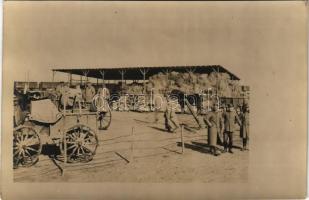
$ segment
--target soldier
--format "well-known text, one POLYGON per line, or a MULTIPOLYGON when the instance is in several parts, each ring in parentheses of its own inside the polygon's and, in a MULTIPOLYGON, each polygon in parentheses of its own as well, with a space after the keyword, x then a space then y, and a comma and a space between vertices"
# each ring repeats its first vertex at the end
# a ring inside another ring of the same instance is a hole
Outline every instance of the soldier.
POLYGON ((159 96, 159 92, 157 88, 153 88, 152 91, 152 96, 151 96, 154 107, 154 123, 158 123, 159 119, 159 112, 162 107, 163 101, 160 95, 159 96))
POLYGON ((69 83, 68 84, 67 82, 63 84, 62 93, 62 95, 67 94, 68 94, 69 90, 70 90, 69 83))
POLYGON ((233 153, 232 149, 233 145, 233 134, 236 128, 235 125, 237 122, 240 126, 241 123, 240 120, 231 104, 228 104, 227 107, 227 111, 223 113, 224 125, 224 152, 227 152, 228 149, 229 153, 233 153))
POLYGON ((63 106, 72 106, 73 104, 73 100, 74 99, 70 98, 70 90, 69 83, 63 83, 62 86, 60 95, 61 93, 60 97, 60 101, 63 106))
POLYGON ((56 87, 56 94, 59 99, 60 95, 62 95, 64 84, 64 82, 60 82, 56 87))
POLYGON ((86 103, 91 104, 94 96, 95 96, 95 89, 90 82, 87 82, 86 87, 84 93, 84 98, 86 103))
POLYGON ((108 102, 110 98, 110 93, 108 89, 106 87, 104 83, 101 88, 98 89, 96 103, 95 101, 96 107, 97 109, 103 112, 103 111, 106 112, 107 110, 108 102))
POLYGON ((166 110, 164 114, 165 120, 165 126, 168 131, 174 133, 179 127, 178 119, 176 113, 175 114, 175 109, 173 104, 173 100, 169 97, 167 95, 167 106, 166 110))
POLYGON ((75 88, 77 92, 78 97, 82 98, 82 91, 79 84, 78 83, 75 87, 75 88))
POLYGON ((242 151, 249 150, 247 147, 248 142, 249 138, 249 108, 247 104, 245 104, 243 108, 243 113, 241 115, 241 123, 242 121, 241 126, 240 135, 243 140, 243 146, 242 151))
POLYGON ((77 102, 79 105, 83 100, 82 95, 82 91, 79 84, 74 85, 76 86, 72 85, 71 84, 71 88, 69 90, 68 94, 69 98, 73 99, 73 103, 77 102))
POLYGON ((208 127, 208 145, 210 146, 210 150, 213 155, 216 156, 220 155, 220 154, 217 147, 217 137, 223 133, 223 120, 222 115, 217 106, 218 105, 214 105, 212 108, 212 111, 214 112, 210 112, 205 118, 204 116, 204 120, 208 127))
POLYGON ((104 83, 101 88, 98 89, 97 94, 101 96, 103 97, 101 98, 108 100, 110 98, 110 94, 109 90, 104 83))
POLYGON ((22 121, 23 123, 25 117, 24 114, 25 113, 23 113, 18 101, 20 100, 15 96, 14 97, 14 117, 13 115, 14 119, 13 121, 14 123, 14 127, 18 126, 18 125, 22 124, 22 121))

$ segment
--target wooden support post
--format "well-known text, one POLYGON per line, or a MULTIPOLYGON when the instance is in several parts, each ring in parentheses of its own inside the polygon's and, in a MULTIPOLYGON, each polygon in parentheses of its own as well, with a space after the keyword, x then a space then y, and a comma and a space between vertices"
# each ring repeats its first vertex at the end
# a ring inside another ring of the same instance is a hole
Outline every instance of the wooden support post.
POLYGON ((151 89, 150 92, 150 111, 154 111, 154 98, 155 98, 153 93, 153 89, 151 89))
POLYGON ((146 91, 146 84, 145 77, 146 73, 144 73, 143 76, 143 92, 145 95, 146 91))
POLYGON ((69 82, 71 86, 72 84, 72 73, 69 73, 69 82))
POLYGON ((132 127, 131 136, 131 141, 130 156, 130 162, 133 162, 134 156, 134 149, 133 145, 134 141, 134 127, 132 127))
POLYGON ((101 70, 99 71, 102 77, 102 83, 105 84, 105 71, 103 70, 101 70))
MULTIPOLYGON (((218 93, 219 81, 218 76, 219 76, 218 71, 216 71, 213 67, 212 69, 216 75, 216 95, 218 95, 218 93)), ((217 67, 217 69, 218 69, 218 68, 217 67)))
POLYGON ((88 81, 88 76, 89 70, 87 70, 83 72, 84 76, 86 77, 86 81, 88 81))
POLYGON ((123 92, 124 84, 124 78, 125 70, 121 70, 119 71, 121 75, 121 89, 123 92))
POLYGON ((185 70, 187 71, 185 72, 190 73, 194 73, 196 69, 197 68, 190 68, 185 70))
POLYGON ((169 79, 169 74, 171 70, 167 69, 165 70, 164 71, 165 75, 166 73, 167 79, 168 81, 169 79))
POLYGON ((99 131, 98 124, 99 112, 96 112, 95 118, 96 126, 96 132, 99 131))
POLYGON ((141 74, 142 72, 143 78, 143 92, 145 95, 146 91, 146 75, 148 71, 149 70, 144 69, 140 69, 141 74))
POLYGON ((82 114, 82 110, 81 101, 79 98, 78 102, 79 110, 79 114, 81 115, 82 114))
POLYGON ((54 82, 55 76, 56 71, 53 71, 52 76, 52 82, 54 82))
POLYGON ((62 172, 62 176, 64 176, 66 168, 67 160, 67 150, 66 135, 65 129, 66 123, 65 124, 66 120, 66 98, 65 100, 66 96, 64 99, 63 107, 64 105, 63 114, 63 125, 62 129, 63 133, 64 140, 63 138, 64 146, 64 164, 62 172))
POLYGON ((184 154, 184 145, 183 132, 184 126, 185 125, 181 124, 181 136, 182 150, 182 154, 184 154))

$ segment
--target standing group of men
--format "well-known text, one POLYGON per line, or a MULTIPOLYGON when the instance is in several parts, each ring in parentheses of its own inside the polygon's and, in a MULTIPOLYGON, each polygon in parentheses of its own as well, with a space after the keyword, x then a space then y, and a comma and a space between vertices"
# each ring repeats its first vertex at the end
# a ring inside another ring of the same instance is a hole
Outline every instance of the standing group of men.
POLYGON ((240 114, 237 114, 232 104, 228 104, 226 108, 221 113, 217 105, 214 105, 211 112, 204 117, 204 120, 208 127, 208 144, 210 147, 212 154, 216 156, 220 155, 219 149, 217 145, 218 141, 218 137, 222 141, 223 138, 223 144, 224 148, 223 152, 233 153, 232 149, 233 147, 233 136, 236 129, 236 124, 240 125, 240 136, 242 139, 243 145, 241 149, 243 151, 250 150, 248 149, 249 131, 249 109, 248 104, 244 104, 240 114))
POLYGON ((104 84, 101 88, 100 87, 96 93, 96 91, 93 85, 89 82, 87 82, 84 89, 82 90, 79 84, 76 85, 75 88, 70 87, 69 83, 60 82, 60 83, 56 88, 56 95, 59 97, 63 96, 67 96, 68 99, 67 100, 66 105, 70 105, 70 100, 77 99, 88 104, 92 105, 94 100, 95 95, 97 94, 102 96, 103 95, 106 100, 109 96, 109 91, 104 84))
MULTIPOLYGON (((249 131, 249 108, 247 103, 244 103, 238 114, 231 103, 226 105, 228 106, 219 108, 218 105, 213 105, 212 111, 207 113, 203 118, 204 121, 207 126, 208 136, 208 144, 210 148, 211 153, 216 156, 220 155, 220 152, 226 152, 233 153, 233 144, 234 134, 237 128, 237 123, 240 127, 240 136, 242 139, 242 146, 241 150, 244 151, 250 150, 248 149, 249 131), (218 148, 218 143, 222 144, 224 148, 223 151, 218 148)), ((166 96, 166 100, 167 104, 164 115, 165 121, 165 127, 168 132, 175 132, 179 128, 179 124, 175 110, 173 107, 173 100, 170 96, 166 96)))

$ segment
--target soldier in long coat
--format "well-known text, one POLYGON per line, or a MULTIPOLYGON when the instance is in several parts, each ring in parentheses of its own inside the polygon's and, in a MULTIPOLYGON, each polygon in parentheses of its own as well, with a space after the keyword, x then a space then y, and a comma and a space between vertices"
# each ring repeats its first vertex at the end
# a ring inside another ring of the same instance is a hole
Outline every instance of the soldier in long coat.
POLYGON ((212 107, 213 111, 214 112, 211 112, 204 117, 204 120, 207 125, 208 129, 208 145, 210 146, 210 150, 213 155, 216 156, 220 155, 220 154, 217 147, 217 139, 219 135, 223 132, 223 120, 222 115, 219 111, 218 107, 216 105, 212 107))
POLYGON ((233 147, 233 134, 236 129, 236 123, 241 124, 241 122, 236 112, 231 104, 229 104, 226 111, 223 113, 224 125, 224 152, 227 152, 227 150, 231 153, 233 153, 232 149, 233 147))
POLYGON ((163 103, 163 99, 161 95, 160 95, 158 90, 157 88, 153 88, 152 91, 152 96, 151 96, 154 108, 154 123, 158 123, 159 119, 159 112, 162 108, 163 103))
POLYGON ((87 82, 87 84, 84 91, 84 98, 86 103, 91 104, 96 93, 95 89, 90 82, 87 82))
POLYGON ((110 93, 108 89, 104 84, 102 87, 103 88, 99 88, 97 94, 96 100, 95 102, 96 106, 95 104, 96 109, 100 111, 101 112, 107 112, 108 110, 109 104, 108 104, 110 97, 110 93))
POLYGON ((177 116, 175 110, 174 106, 173 101, 170 97, 167 97, 167 105, 166 110, 164 114, 165 122, 165 126, 168 131, 173 133, 174 132, 179 128, 179 124, 177 116))
POLYGON ((62 95, 64 86, 64 82, 60 82, 56 87, 56 94, 59 99, 60 95, 62 95))
POLYGON ((242 150, 250 150, 247 147, 249 139, 249 108, 246 104, 243 109, 243 114, 242 112, 240 119, 241 117, 241 126, 240 135, 243 140, 243 146, 242 150))

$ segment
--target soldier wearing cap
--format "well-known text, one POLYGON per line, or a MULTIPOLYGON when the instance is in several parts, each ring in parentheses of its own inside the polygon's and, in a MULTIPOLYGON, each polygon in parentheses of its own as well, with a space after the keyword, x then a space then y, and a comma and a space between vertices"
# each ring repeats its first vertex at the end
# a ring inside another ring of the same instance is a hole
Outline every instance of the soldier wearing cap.
POLYGON ((63 83, 62 86, 61 90, 60 101, 63 106, 72 106, 73 104, 73 100, 74 102, 73 98, 70 95, 70 90, 69 83, 63 83))
POLYGON ((247 147, 249 139, 249 108, 247 104, 245 104, 243 108, 243 111, 240 117, 241 121, 241 124, 240 135, 243 140, 243 144, 242 151, 249 150, 247 147))
POLYGON ((214 112, 210 112, 206 117, 205 115, 204 120, 208 127, 208 145, 210 146, 210 150, 213 155, 216 156, 220 155, 220 154, 217 147, 217 139, 219 135, 223 132, 223 120, 221 112, 220 113, 217 105, 215 105, 212 107, 212 111, 214 112))
POLYGON ((159 90, 156 88, 154 88, 150 91, 152 91, 152 96, 151 96, 153 104, 154 108, 153 106, 154 112, 154 123, 158 123, 159 119, 159 112, 162 108, 163 103, 163 99, 161 97, 159 93, 159 90))
POLYGON ((56 87, 56 94, 58 98, 63 94, 64 82, 60 82, 56 87))
POLYGON ((95 104, 96 104, 96 108, 101 111, 104 112, 106 112, 108 108, 108 102, 110 98, 110 93, 108 89, 104 83, 101 88, 98 89, 97 94, 97 98, 95 104))
POLYGON ((176 114, 175 109, 173 102, 173 99, 167 95, 165 95, 167 100, 167 105, 166 110, 164 114, 165 120, 165 126, 168 131, 174 133, 179 127, 178 119, 176 114))
POLYGON ((224 152, 227 152, 228 149, 229 153, 233 153, 232 149, 233 145, 233 134, 236 128, 236 123, 241 124, 241 122, 232 105, 233 104, 228 104, 227 106, 227 110, 223 113, 224 127, 224 152))
POLYGON ((96 92, 95 93, 95 89, 90 82, 87 82, 86 87, 84 91, 84 98, 85 102, 89 104, 92 103, 93 97, 94 97, 96 92))

